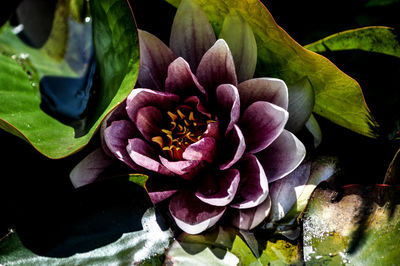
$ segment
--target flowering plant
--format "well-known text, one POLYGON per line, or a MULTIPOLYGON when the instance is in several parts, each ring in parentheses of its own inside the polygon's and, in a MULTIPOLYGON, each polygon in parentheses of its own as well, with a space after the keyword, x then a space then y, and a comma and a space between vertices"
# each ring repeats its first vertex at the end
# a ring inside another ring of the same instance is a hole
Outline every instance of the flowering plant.
MULTIPOLYGON (((399 98, 397 89, 390 91, 390 74, 396 71, 391 56, 400 57, 397 31, 388 27, 365 27, 336 34, 303 47, 289 36, 275 21, 261 1, 247 0, 167 0, 163 2, 116 0, 87 1, 61 0, 43 8, 39 1, 19 0, 10 8, 1 9, 0 21, 0 128, 22 138, 47 157, 60 159, 79 151, 76 155, 58 161, 40 157, 1 130, 3 172, 10 173, 0 180, 2 209, 0 232, 0 264, 9 265, 96 264, 185 265, 189 264, 238 265, 301 264, 305 263, 396 264, 400 220, 398 199, 399 174, 399 150, 388 169, 383 184, 372 188, 348 184, 373 182, 397 147, 393 143, 399 135, 397 112, 393 111, 399 98), (381 124, 380 128, 366 105, 359 84, 318 53, 323 53, 356 77, 367 92, 366 96, 381 124), (367 54, 361 54, 363 64, 353 60, 360 55, 348 49, 374 51, 374 61, 382 52, 386 59, 371 66, 367 54), (371 91, 385 83, 385 108, 376 108, 381 97, 371 97, 371 91), (14 170, 20 168, 22 155, 24 166, 29 161, 29 175, 14 170), (380 136, 379 142, 350 133, 346 129, 373 138, 380 136), (100 138, 92 138, 98 128, 100 138), (358 71, 352 72, 352 62, 358 71)), ((273 7, 279 2, 267 4, 280 17, 291 18, 299 28, 286 28, 291 32, 302 32, 311 39, 295 37, 301 44, 315 38, 316 13, 305 16, 304 3, 293 3, 281 13, 273 7)), ((343 5, 331 4, 340 8, 335 14, 343 11, 343 5)), ((371 0, 367 5, 377 5, 377 1, 371 0)))
MULTIPOLYGON (((270 78, 252 78, 256 62, 256 47, 252 42, 243 44, 242 50, 249 51, 234 58, 228 45, 223 39, 216 40, 211 24, 199 6, 190 0, 185 0, 180 4, 172 27, 170 44, 172 51, 156 37, 148 32, 140 31, 141 67, 137 88, 133 90, 125 102, 105 120, 103 127, 103 151, 108 155, 114 156, 135 170, 149 175, 151 180, 153 175, 159 175, 155 185, 148 184, 147 189, 154 204, 170 197, 169 210, 177 225, 188 233, 197 234, 214 225, 226 211, 232 224, 241 229, 251 229, 258 225, 268 216, 271 206, 271 200, 268 194, 270 183, 285 177, 299 165, 305 156, 305 147, 294 135, 284 128, 288 118, 288 88, 282 80, 270 78)), ((76 187, 93 181, 96 173, 81 172, 81 166, 88 167, 83 161, 70 175, 76 187)), ((247 38, 255 42, 250 28, 243 20, 241 27, 251 36, 247 38)), ((103 162, 90 156, 88 160, 95 164, 103 162)), ((222 31, 227 31, 233 26, 226 23, 222 31)), ((240 48, 232 47, 236 51, 240 48)))

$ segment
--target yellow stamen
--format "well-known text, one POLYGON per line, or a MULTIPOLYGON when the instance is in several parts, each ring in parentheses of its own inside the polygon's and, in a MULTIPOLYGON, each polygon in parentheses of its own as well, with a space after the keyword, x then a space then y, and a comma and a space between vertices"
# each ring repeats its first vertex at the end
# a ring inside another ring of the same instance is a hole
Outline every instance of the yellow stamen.
POLYGON ((171 126, 171 131, 175 129, 177 125, 176 122, 171 122, 169 123, 173 126, 171 126))
POLYGON ((175 114, 169 111, 167 113, 170 117, 172 121, 175 121, 178 116, 175 114))
POLYGON ((164 145, 163 140, 161 136, 155 136, 157 137, 153 137, 152 140, 152 141, 156 143, 157 143, 162 149, 164 145))
POLYGON ((177 108, 177 112, 180 118, 183 119, 185 118, 185 115, 178 109, 177 108))
POLYGON ((170 130, 162 129, 161 131, 167 135, 167 136, 172 135, 172 132, 170 130))
POLYGON ((194 121, 195 119, 194 120, 194 116, 193 112, 190 112, 189 117, 189 121, 194 121))
POLYGON ((186 120, 184 120, 185 125, 188 126, 190 125, 188 121, 186 120))

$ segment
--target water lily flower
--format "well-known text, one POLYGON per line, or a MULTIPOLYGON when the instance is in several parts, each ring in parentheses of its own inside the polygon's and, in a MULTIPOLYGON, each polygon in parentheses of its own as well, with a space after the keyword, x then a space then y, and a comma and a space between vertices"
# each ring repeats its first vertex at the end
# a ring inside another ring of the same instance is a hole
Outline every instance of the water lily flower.
MULTIPOLYGON (((269 191, 270 183, 286 177, 301 163, 305 155, 305 147, 285 126, 288 119, 288 88, 282 80, 271 78, 253 78, 256 61, 256 49, 254 37, 247 24, 241 23, 237 30, 252 38, 252 42, 240 43, 241 47, 229 46, 224 39, 216 39, 213 29, 202 9, 190 0, 183 0, 178 9, 171 32, 170 48, 155 36, 145 31, 140 31, 141 66, 137 86, 123 103, 103 122, 102 133, 103 148, 89 155, 71 172, 71 179, 75 186, 87 184, 97 179, 104 168, 113 163, 112 157, 117 158, 136 171, 150 175, 147 187, 151 200, 155 203, 168 199, 170 213, 178 226, 187 233, 197 234, 214 225, 224 215, 238 228, 251 229, 258 225, 268 216, 271 206, 269 191), (237 50, 248 51, 240 55, 237 50)), ((229 37, 229 22, 222 30, 229 37)))

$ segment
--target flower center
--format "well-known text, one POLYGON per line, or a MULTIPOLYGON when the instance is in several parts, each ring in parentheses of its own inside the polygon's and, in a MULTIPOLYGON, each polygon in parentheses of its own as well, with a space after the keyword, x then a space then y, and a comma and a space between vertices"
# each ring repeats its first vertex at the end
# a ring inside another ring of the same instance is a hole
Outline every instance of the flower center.
POLYGON ((165 129, 161 129, 160 136, 153 137, 152 141, 158 144, 167 156, 174 160, 182 160, 182 154, 188 146, 200 140, 209 123, 215 121, 209 120, 203 115, 189 106, 185 105, 180 105, 173 111, 168 111, 167 114, 170 121, 165 129))

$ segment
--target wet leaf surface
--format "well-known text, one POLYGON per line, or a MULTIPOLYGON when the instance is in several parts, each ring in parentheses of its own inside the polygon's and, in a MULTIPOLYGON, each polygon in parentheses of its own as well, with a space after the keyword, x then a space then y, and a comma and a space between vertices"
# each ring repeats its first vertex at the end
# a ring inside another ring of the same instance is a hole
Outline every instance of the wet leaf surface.
POLYGON ((400 225, 399 190, 390 186, 380 185, 370 188, 365 188, 360 185, 351 185, 343 188, 342 195, 337 199, 337 191, 317 189, 307 209, 304 220, 304 254, 305 262, 310 264, 327 265, 347 264, 352 265, 392 265, 398 263, 398 246, 400 242, 400 225))

